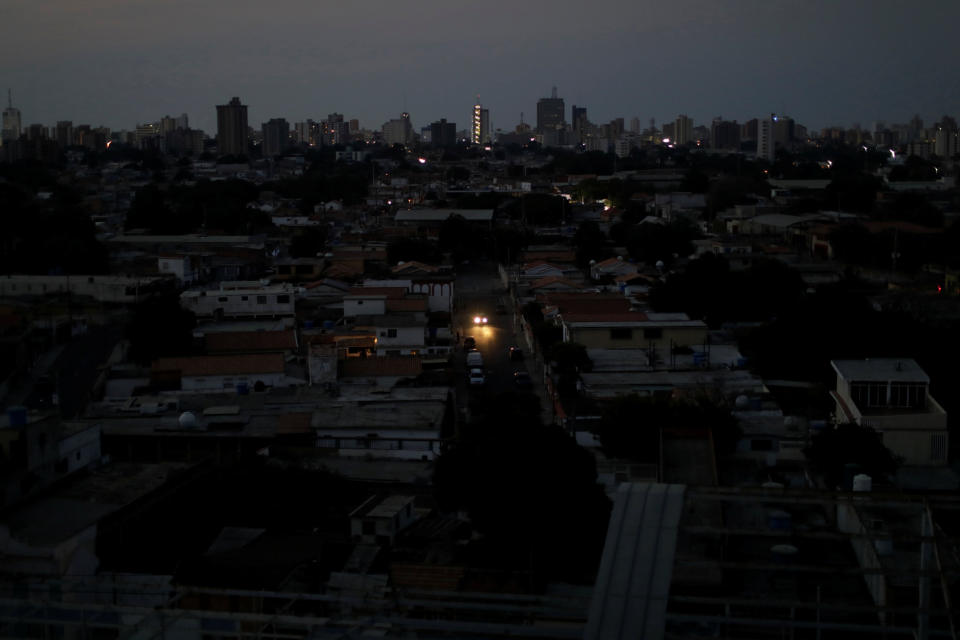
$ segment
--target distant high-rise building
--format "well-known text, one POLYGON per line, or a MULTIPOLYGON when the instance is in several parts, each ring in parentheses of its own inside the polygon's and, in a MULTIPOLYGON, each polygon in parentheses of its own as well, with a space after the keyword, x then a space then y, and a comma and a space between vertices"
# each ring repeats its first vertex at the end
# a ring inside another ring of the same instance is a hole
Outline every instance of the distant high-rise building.
POLYGON ((642 132, 641 125, 641 120, 637 117, 633 117, 630 121, 630 129, 629 129, 632 134, 638 135, 642 132))
POLYGON ((573 130, 578 132, 585 128, 588 122, 587 117, 587 107, 579 107, 573 104, 572 109, 572 114, 571 123, 573 130))
POLYGON ((409 113, 403 112, 400 118, 396 119, 392 119, 382 125, 382 134, 384 143, 390 146, 397 144, 405 146, 413 143, 413 128, 411 122, 409 113))
POLYGON ((757 124, 757 158, 766 160, 772 163, 775 157, 774 126, 775 115, 771 114, 770 116, 758 119, 757 124))
POLYGON ((711 124, 710 139, 710 146, 714 149, 739 149, 740 139, 740 125, 735 121, 726 121, 716 117, 711 124))
POLYGON ((188 115, 185 112, 175 119, 175 128, 182 130, 188 130, 189 126, 188 115))
POLYGON ((290 128, 288 122, 282 118, 274 118, 262 124, 262 153, 263 157, 267 158, 280 155, 285 151, 289 143, 290 128))
POLYGON ((486 144, 490 142, 490 133, 489 110, 481 106, 478 96, 478 100, 473 109, 471 139, 472 144, 486 144))
POLYGON ((674 133, 673 140, 676 144, 681 145, 687 144, 693 140, 692 132, 693 124, 693 120, 684 114, 677 115, 674 125, 674 133))
POLYGON ((0 130, 0 146, 5 141, 18 140, 21 133, 21 114, 19 110, 12 105, 12 92, 8 90, 8 107, 2 111, 2 130, 0 130))
POLYGON ((164 116, 160 121, 159 131, 163 135, 176 131, 177 127, 177 119, 169 116, 164 116))
POLYGON ((333 113, 328 115, 326 120, 323 124, 323 144, 330 145, 335 145, 339 144, 344 145, 349 143, 349 123, 344 120, 344 115, 337 113, 333 113))
POLYGON ((537 104, 537 132, 541 134, 548 132, 565 129, 565 106, 563 98, 557 98, 557 90, 554 86, 550 98, 541 98, 537 104))
POLYGON ((774 121, 773 128, 774 144, 786 147, 795 139, 795 123, 792 117, 785 116, 775 116, 774 121))
POLYGON ((247 155, 247 132, 248 128, 247 111, 247 106, 240 103, 239 97, 233 97, 227 105, 217 105, 217 138, 218 152, 221 156, 228 155, 247 155))
POLYGON ((359 119, 354 118, 349 120, 348 125, 348 133, 352 136, 360 132, 360 128, 359 119))
POLYGON ((73 144, 73 128, 72 121, 58 121, 56 124, 56 143, 62 148, 69 146, 73 144))
POLYGON ((941 126, 936 132, 934 143, 934 153, 941 158, 951 158, 960 153, 960 138, 956 129, 949 129, 941 126))
POLYGON ((450 123, 443 119, 430 124, 430 141, 433 146, 438 148, 445 147, 455 146, 456 142, 456 127, 455 123, 450 123))

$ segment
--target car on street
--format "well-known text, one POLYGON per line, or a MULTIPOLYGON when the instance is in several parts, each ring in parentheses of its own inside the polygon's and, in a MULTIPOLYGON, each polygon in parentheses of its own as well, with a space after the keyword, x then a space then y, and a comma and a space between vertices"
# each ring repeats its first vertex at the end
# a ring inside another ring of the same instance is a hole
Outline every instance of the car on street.
POLYGON ((485 381, 485 378, 483 370, 479 368, 471 368, 468 373, 468 381, 470 386, 484 385, 485 381))
POLYGON ((486 315, 478 314, 473 317, 473 321, 474 325, 478 326, 482 326, 488 324, 488 318, 486 315))
POLYGON ((533 385, 532 379, 527 371, 516 371, 513 375, 515 387, 519 389, 531 389, 533 385))
POLYGON ((463 347, 466 352, 476 347, 476 342, 474 336, 465 336, 463 343, 463 347))
POLYGON ((466 358, 466 362, 467 366, 471 368, 483 366, 483 359, 481 353, 475 349, 471 349, 467 354, 466 358))
POLYGON ((514 361, 524 361, 524 355, 522 349, 516 346, 511 346, 508 350, 508 354, 509 360, 514 361))

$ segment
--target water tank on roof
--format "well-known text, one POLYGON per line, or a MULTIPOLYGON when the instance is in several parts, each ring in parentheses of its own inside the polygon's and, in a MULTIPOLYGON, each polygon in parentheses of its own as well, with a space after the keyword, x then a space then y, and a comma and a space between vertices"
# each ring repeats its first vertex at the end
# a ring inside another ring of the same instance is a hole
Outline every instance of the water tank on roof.
POLYGON ((858 474, 853 477, 852 489, 856 492, 870 492, 872 489, 872 478, 866 474, 858 474))
POLYGON ((304 323, 304 329, 309 330, 313 329, 314 327, 314 322, 311 320, 305 320, 304 323))
POLYGON ((187 429, 195 428, 197 425, 197 419, 194 413, 187 411, 181 414, 178 419, 179 426, 182 428, 187 429))
POLYGON ((237 393, 239 395, 244 396, 249 394, 249 387, 248 383, 243 382, 236 385, 237 393))
POLYGON ((745 395, 738 395, 735 400, 735 408, 739 410, 748 409, 750 402, 749 397, 745 395))
POLYGON ((335 322, 332 320, 325 320, 323 323, 323 329, 327 330, 331 330, 335 327, 335 322))

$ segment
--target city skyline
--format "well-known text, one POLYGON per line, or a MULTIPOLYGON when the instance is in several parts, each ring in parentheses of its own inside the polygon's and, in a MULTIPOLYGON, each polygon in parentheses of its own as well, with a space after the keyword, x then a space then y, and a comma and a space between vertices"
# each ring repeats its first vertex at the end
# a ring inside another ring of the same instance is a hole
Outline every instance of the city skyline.
POLYGON ((78 7, 56 0, 41 7, 14 0, 0 30, 0 82, 11 89, 25 125, 70 120, 124 130, 169 114, 187 112, 194 126, 212 133, 217 122, 214 106, 237 94, 250 106, 249 122, 255 126, 279 116, 295 122, 337 111, 359 119, 363 127, 373 129, 407 111, 418 128, 444 117, 467 129, 474 95, 481 93, 494 129, 512 129, 519 121, 534 122, 537 103, 555 84, 566 103, 587 106, 593 122, 621 117, 668 122, 683 112, 701 124, 717 116, 745 120, 771 112, 786 113, 813 129, 859 124, 869 129, 874 121, 906 122, 917 112, 927 122, 958 110, 960 86, 942 81, 942 67, 959 51, 948 27, 960 16, 960 6, 939 4, 933 12, 889 2, 831 4, 823 2, 737 3, 731 7, 693 0, 677 4, 601 3, 587 22, 555 3, 531 2, 518 7, 497 1, 488 4, 490 19, 480 30, 466 30, 458 4, 421 2, 419 15, 386 2, 368 2, 362 7, 325 7, 322 13, 309 3, 291 0, 265 10, 254 4, 121 3, 103 0, 78 7))

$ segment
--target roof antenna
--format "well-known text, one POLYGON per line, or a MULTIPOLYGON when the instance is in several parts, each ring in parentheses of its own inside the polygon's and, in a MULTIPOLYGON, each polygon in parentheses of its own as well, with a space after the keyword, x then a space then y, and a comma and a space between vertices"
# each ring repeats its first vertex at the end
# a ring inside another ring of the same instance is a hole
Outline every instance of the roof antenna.
POLYGON ((554 99, 558 98, 557 97, 557 87, 555 86, 552 87, 552 92, 551 97, 554 99))
POLYGON ((13 108, 12 101, 12 91, 9 87, 8 90, 8 108, 12 109, 13 108))

